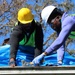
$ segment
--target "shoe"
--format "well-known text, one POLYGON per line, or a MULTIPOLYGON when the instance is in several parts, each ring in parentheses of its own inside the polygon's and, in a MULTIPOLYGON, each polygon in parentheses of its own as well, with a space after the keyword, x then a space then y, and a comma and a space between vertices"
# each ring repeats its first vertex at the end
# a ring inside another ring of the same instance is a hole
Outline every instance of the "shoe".
POLYGON ((62 65, 62 61, 58 61, 57 65, 60 66, 62 65))

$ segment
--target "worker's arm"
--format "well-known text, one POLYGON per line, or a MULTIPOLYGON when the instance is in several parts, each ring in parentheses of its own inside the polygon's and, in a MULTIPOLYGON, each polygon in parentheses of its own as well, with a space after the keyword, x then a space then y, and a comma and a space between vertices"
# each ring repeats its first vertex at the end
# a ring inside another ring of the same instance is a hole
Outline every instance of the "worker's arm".
POLYGON ((11 33, 10 40, 10 66, 13 62, 15 65, 16 61, 16 56, 19 44, 20 39, 21 41, 22 35, 21 36, 22 32, 17 28, 14 28, 13 32, 11 33))
POLYGON ((69 16, 70 17, 66 17, 62 22, 62 29, 59 35, 55 41, 51 44, 52 45, 48 47, 45 51, 46 52, 49 54, 50 53, 58 49, 64 44, 68 37, 71 31, 72 30, 75 23, 74 18, 73 18, 69 16))
POLYGON ((40 24, 36 26, 36 30, 35 39, 35 47, 36 45, 35 52, 35 56, 34 54, 35 57, 41 54, 42 53, 43 45, 43 32, 41 24, 40 24))

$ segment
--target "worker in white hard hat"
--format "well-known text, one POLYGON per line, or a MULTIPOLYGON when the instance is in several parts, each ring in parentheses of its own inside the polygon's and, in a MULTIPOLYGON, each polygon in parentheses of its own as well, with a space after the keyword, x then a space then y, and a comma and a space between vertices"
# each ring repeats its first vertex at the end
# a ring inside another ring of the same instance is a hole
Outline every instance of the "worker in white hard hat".
MULTIPOLYGON (((41 14, 42 20, 49 24, 51 28, 55 30, 57 32, 58 36, 54 42, 40 55, 35 58, 34 59, 32 62, 37 65, 38 64, 40 64, 40 62, 44 57, 45 56, 52 53, 53 51, 57 50, 57 63, 60 65, 62 65, 63 61, 65 46, 65 42, 71 33, 74 33, 75 33, 75 19, 75 15, 71 15, 67 13, 69 12, 63 12, 59 9, 54 6, 50 5, 51 6, 47 6, 42 10, 41 14)), ((75 39, 75 35, 75 34, 73 34, 74 36, 72 38, 70 35, 70 39, 71 38, 75 39)))

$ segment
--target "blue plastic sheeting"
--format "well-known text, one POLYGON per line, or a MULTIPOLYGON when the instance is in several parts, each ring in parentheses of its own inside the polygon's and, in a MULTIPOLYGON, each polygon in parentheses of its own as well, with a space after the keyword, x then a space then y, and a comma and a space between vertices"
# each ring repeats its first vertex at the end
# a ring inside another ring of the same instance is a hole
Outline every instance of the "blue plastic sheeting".
MULTIPOLYGON (((8 65, 9 61, 9 57, 10 49, 10 45, 6 45, 4 46, 0 46, 0 66, 10 66, 8 65)), ((34 54, 27 52, 29 53, 25 52, 27 53, 24 53, 19 50, 18 51, 16 59, 16 62, 18 66, 22 66, 22 62, 20 61, 24 60, 28 62, 31 62, 32 61, 34 56, 32 55, 34 54)), ((45 66, 49 63, 52 64, 56 64, 57 62, 57 54, 56 53, 48 56, 45 56, 44 61, 41 65, 41 66, 45 66)), ((66 65, 72 66, 75 65, 75 58, 71 56, 66 52, 65 53, 64 60, 63 61, 63 65, 61 66, 66 65)), ((31 52, 31 51, 30 50, 30 52, 31 52)))
MULTIPOLYGON (((44 60, 44 61, 42 65, 43 66, 47 66, 45 65, 51 64, 55 66, 56 64, 57 66, 57 54, 56 53, 45 57, 44 60)), ((65 52, 64 58, 62 66, 67 66, 67 65, 71 66, 75 66, 75 57, 72 57, 69 53, 65 52)))

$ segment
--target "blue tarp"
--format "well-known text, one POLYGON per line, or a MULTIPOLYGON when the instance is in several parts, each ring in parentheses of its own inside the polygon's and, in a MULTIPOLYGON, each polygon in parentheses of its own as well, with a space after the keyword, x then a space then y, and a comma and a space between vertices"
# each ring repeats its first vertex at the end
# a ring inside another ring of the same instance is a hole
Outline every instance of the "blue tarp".
MULTIPOLYGON (((10 66, 8 65, 9 61, 9 57, 10 49, 10 45, 3 45, 5 46, 0 46, 0 66, 10 66)), ((18 49, 17 58, 16 56, 16 61, 18 66, 22 66, 22 62, 20 61, 24 60, 28 62, 31 62, 32 61, 34 56, 33 55, 28 53, 24 53, 19 50, 18 49)), ((45 56, 44 61, 41 65, 42 66, 46 66, 48 63, 55 64, 57 63, 57 54, 56 53, 51 55, 45 56)), ((64 65, 75 66, 75 58, 70 55, 66 52, 65 51, 64 61, 63 59, 63 63, 62 67, 64 65)))

